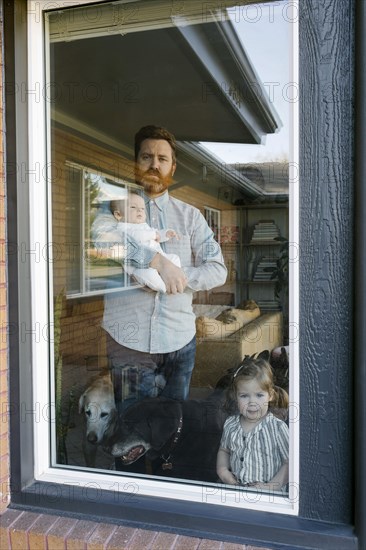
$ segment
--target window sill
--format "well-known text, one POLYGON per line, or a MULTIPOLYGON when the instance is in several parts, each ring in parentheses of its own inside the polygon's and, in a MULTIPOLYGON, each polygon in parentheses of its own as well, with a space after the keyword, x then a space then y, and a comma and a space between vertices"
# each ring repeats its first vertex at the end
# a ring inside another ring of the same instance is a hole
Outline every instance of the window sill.
POLYGON ((101 491, 94 483, 85 488, 63 484, 35 482, 22 491, 14 493, 11 508, 45 514, 91 521, 109 523, 141 529, 172 533, 198 538, 261 546, 268 545, 271 549, 286 544, 293 548, 302 548, 305 540, 307 548, 342 550, 357 550, 357 540, 351 526, 318 521, 287 515, 221 507, 202 503, 194 503, 175 499, 146 496, 140 496, 134 500, 128 495, 114 491, 101 491))

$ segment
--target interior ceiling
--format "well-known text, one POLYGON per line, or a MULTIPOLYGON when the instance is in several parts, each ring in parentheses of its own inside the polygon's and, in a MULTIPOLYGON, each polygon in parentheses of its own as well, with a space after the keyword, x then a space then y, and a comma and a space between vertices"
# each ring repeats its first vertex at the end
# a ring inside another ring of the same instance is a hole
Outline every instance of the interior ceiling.
POLYGON ((53 43, 51 47, 52 84, 55 91, 53 107, 71 117, 91 126, 117 140, 130 145, 137 129, 146 124, 164 125, 173 132, 178 140, 255 143, 254 139, 246 126, 229 104, 222 89, 213 83, 208 73, 189 48, 182 43, 176 29, 170 28, 88 39, 53 43), (215 88, 217 93, 212 93, 215 88))

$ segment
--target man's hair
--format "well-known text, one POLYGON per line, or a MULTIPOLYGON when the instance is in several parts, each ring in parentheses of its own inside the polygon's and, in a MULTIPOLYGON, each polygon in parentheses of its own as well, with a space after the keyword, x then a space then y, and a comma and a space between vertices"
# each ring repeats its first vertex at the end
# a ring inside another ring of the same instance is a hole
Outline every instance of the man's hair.
POLYGON ((153 125, 148 125, 143 127, 136 133, 135 138, 135 159, 136 161, 140 150, 141 144, 145 139, 158 139, 167 141, 171 147, 172 151, 172 157, 174 164, 176 160, 176 141, 174 135, 164 128, 153 125))

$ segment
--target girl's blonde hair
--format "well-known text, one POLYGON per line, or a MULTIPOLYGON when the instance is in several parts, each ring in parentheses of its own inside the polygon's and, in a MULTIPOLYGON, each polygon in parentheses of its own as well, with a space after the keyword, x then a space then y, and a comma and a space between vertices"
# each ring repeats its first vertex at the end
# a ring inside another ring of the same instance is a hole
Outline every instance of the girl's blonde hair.
POLYGON ((243 380, 247 381, 255 379, 261 388, 272 396, 269 405, 269 409, 287 409, 289 405, 289 398, 287 392, 282 388, 274 384, 274 380, 272 368, 268 361, 262 358, 245 358, 242 364, 237 368, 232 377, 230 385, 227 391, 227 397, 225 407, 230 414, 237 412, 237 407, 236 396, 238 383, 243 380))

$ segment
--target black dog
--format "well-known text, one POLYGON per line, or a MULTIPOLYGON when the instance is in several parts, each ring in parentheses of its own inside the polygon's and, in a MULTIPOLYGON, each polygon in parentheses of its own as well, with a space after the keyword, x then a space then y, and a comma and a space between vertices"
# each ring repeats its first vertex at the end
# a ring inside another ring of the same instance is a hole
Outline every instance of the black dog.
POLYGON ((123 415, 115 441, 111 448, 112 455, 119 458, 124 467, 137 462, 144 454, 150 461, 152 475, 212 482, 217 481, 216 466, 216 459, 224 422, 227 416, 222 407, 222 392, 214 392, 207 400, 190 400, 181 402, 161 397, 143 400, 128 408, 123 415))

